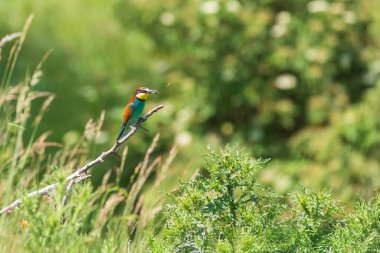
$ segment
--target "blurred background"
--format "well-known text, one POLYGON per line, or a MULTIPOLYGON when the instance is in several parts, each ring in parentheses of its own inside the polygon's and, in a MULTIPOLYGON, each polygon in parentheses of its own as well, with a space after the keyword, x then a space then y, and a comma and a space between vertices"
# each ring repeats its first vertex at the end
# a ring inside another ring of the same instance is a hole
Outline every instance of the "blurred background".
MULTIPOLYGON (((151 96, 146 106, 146 110, 163 103, 166 108, 149 119, 145 126, 150 132, 139 131, 129 143, 128 159, 124 169, 126 176, 141 158, 156 132, 162 134, 157 153, 168 153, 172 145, 177 145, 178 153, 170 169, 173 185, 185 169, 193 170, 202 165, 201 156, 206 153, 207 145, 218 147, 228 143, 239 143, 256 157, 271 158, 271 162, 260 172, 260 180, 280 192, 285 193, 302 184, 317 189, 326 188, 332 190, 337 198, 346 201, 373 196, 380 188, 380 57, 379 42, 380 16, 377 12, 380 8, 380 2, 373 0, 356 1, 306 0, 277 1, 273 0, 241 1, 235 0, 130 0, 52 1, 32 0, 0 1, 0 37, 21 30, 28 16, 34 14, 33 22, 12 80, 16 84, 24 80, 26 72, 31 72, 46 52, 53 50, 43 67, 43 75, 37 89, 54 92, 56 96, 38 132, 52 131, 49 140, 70 145, 78 141, 88 120, 98 118, 102 111, 106 112, 105 121, 99 142, 94 145, 91 157, 112 144, 117 136, 124 107, 137 87, 142 85, 160 91, 159 95, 151 96)), ((103 171, 119 162, 116 158, 103 165, 103 171)), ((94 183, 101 180, 101 172, 94 183)), ((0 60, 1 68, 6 62, 0 60)))

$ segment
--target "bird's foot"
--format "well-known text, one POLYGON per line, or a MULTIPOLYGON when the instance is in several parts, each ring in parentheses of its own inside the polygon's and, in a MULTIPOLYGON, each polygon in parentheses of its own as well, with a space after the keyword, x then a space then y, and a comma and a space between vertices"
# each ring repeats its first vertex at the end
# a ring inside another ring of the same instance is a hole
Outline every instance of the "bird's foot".
POLYGON ((110 153, 113 154, 120 159, 121 159, 121 157, 118 153, 117 150, 114 151, 110 153))
POLYGON ((141 126, 140 127, 140 128, 147 132, 149 132, 149 130, 141 126))

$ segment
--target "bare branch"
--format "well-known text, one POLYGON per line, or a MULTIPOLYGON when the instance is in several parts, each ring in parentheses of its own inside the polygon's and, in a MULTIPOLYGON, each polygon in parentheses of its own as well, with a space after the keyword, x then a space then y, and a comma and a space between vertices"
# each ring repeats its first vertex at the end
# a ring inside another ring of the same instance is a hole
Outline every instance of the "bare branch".
MULTIPOLYGON (((140 128, 142 123, 146 121, 149 117, 164 107, 163 105, 159 105, 147 113, 142 117, 138 121, 134 127, 131 127, 131 130, 122 138, 116 141, 112 147, 108 150, 100 154, 97 158, 83 166, 66 178, 67 183, 68 181, 67 191, 71 188, 73 183, 70 183, 79 177, 86 172, 92 167, 99 163, 102 163, 106 157, 116 152, 119 146, 120 146, 129 139, 135 134, 138 128, 140 128)), ((0 214, 3 214, 16 208, 27 198, 33 197, 37 195, 42 195, 46 194, 51 191, 58 186, 58 182, 47 186, 39 190, 32 192, 28 194, 24 197, 16 200, 12 203, 10 205, 6 206, 0 210, 0 214)), ((66 195, 63 203, 62 201, 62 205, 66 204, 67 199, 66 195)), ((89 177, 85 176, 83 180, 89 177)), ((81 181, 82 177, 78 179, 81 181)))
MULTIPOLYGON (((62 203, 62 208, 66 205, 68 198, 69 193, 72 187, 75 183, 78 183, 87 179, 91 177, 91 175, 89 174, 88 174, 81 176, 81 177, 74 180, 74 179, 69 181, 68 185, 67 183, 66 193, 63 198, 62 203)), ((67 218, 65 214, 66 213, 63 213, 61 221, 62 224, 64 224, 67 218)))
POLYGON ((68 184, 67 185, 66 190, 66 194, 64 196, 62 200, 62 206, 63 208, 66 204, 68 199, 68 195, 75 181, 76 180, 70 180, 68 184))

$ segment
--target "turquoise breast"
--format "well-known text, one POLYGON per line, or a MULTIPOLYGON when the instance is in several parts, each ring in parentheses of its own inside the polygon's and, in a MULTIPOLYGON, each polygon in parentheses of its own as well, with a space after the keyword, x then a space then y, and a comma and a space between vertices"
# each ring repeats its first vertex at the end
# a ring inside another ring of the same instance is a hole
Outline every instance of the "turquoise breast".
POLYGON ((132 124, 130 125, 135 125, 140 117, 141 117, 143 111, 145 106, 145 100, 141 100, 137 98, 136 98, 134 102, 134 108, 132 112, 132 114, 129 120, 128 121, 127 125, 132 124))

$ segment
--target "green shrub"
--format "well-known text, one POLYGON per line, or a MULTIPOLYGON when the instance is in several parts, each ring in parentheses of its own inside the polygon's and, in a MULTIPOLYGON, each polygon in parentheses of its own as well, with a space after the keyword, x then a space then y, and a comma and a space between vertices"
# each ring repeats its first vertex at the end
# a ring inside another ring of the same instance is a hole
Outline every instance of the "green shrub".
POLYGON ((181 184, 179 188, 179 194, 174 196, 175 204, 168 206, 166 210, 167 222, 167 242, 170 246, 168 252, 177 250, 181 252, 203 252, 215 249, 219 252, 232 252, 238 249, 250 248, 252 242, 259 242, 264 239, 270 241, 270 236, 273 231, 273 225, 281 209, 279 205, 268 203, 279 203, 275 194, 260 186, 256 181, 255 175, 257 168, 267 161, 253 161, 242 151, 228 146, 220 155, 213 151, 206 157, 206 167, 204 172, 193 181, 181 184))
POLYGON ((380 203, 378 199, 359 203, 352 213, 345 213, 342 207, 335 202, 329 192, 314 192, 306 188, 299 193, 292 194, 289 202, 284 198, 262 187, 256 180, 256 169, 266 161, 252 160, 245 152, 235 148, 227 147, 220 153, 211 150, 206 159, 204 172, 192 181, 186 183, 182 183, 174 197, 174 203, 166 208, 166 229, 163 234, 163 238, 152 238, 150 245, 151 252, 354 252, 373 252, 380 249, 378 234, 380 230, 379 223, 380 203))
POLYGON ((167 208, 166 214, 168 218, 168 238, 176 248, 188 253, 196 249, 203 251, 214 249, 218 249, 222 252, 229 252, 239 247, 243 247, 246 240, 255 240, 259 241, 270 234, 273 223, 279 212, 279 207, 275 205, 267 205, 277 197, 272 193, 259 185, 256 181, 255 176, 256 169, 267 161, 251 161, 244 152, 240 152, 235 148, 227 147, 221 156, 211 150, 206 160, 207 166, 204 172, 207 176, 199 176, 192 182, 181 184, 179 190, 180 194, 175 197, 176 205, 172 205, 167 208), (242 242, 240 241, 249 234, 256 234, 262 237, 246 238, 242 242))
MULTIPOLYGON (((196 111, 194 122, 205 121, 202 129, 208 132, 211 128, 227 136, 235 132, 242 132, 246 141, 264 145, 266 154, 270 151, 283 154, 283 150, 277 146, 283 141, 274 137, 288 137, 298 130, 310 125, 319 125, 328 123, 330 114, 352 103, 359 101, 366 86, 365 76, 369 67, 365 52, 369 37, 368 28, 369 18, 362 14, 363 8, 360 3, 338 1, 302 1, 294 0, 281 3, 275 0, 267 0, 248 2, 229 0, 215 1, 217 0, 203 1, 175 1, 165 5, 161 0, 148 5, 140 1, 120 2, 116 12, 127 27, 135 22, 154 43, 157 57, 165 67, 156 69, 166 75, 165 81, 177 86, 173 92, 178 95, 178 89, 183 91, 187 103, 191 99, 191 105, 196 111), (225 127, 225 123, 232 124, 232 131, 225 127), (198 95, 192 99, 190 93, 198 95), (125 15, 126 9, 130 15, 125 15)), ((256 148, 256 153, 262 150, 256 148)))
POLYGON ((334 234, 331 237, 329 242, 334 252, 378 252, 380 249, 380 235, 379 237, 380 229, 380 195, 368 202, 360 201, 355 207, 353 213, 347 215, 344 219, 344 223, 336 229, 334 234))
POLYGON ((170 1, 170 3, 159 0, 146 4, 142 1, 119 1, 115 12, 128 32, 132 26, 150 39, 152 47, 152 76, 163 85, 170 84, 162 88, 166 103, 170 103, 177 116, 172 124, 169 117, 165 123, 170 125, 175 135, 179 135, 178 131, 189 131, 190 135, 202 134, 198 140, 215 145, 234 142, 242 143, 256 155, 275 158, 264 175, 266 184, 283 193, 294 190, 298 183, 316 189, 326 187, 344 201, 354 200, 356 193, 365 198, 372 197, 372 189, 380 188, 380 162, 378 152, 380 129, 380 121, 377 115, 378 103, 373 98, 378 97, 379 89, 377 83, 378 67, 371 63, 377 56, 370 33, 371 17, 364 2, 323 0, 319 1, 295 0, 281 2, 274 0, 249 1, 221 0, 170 1))

